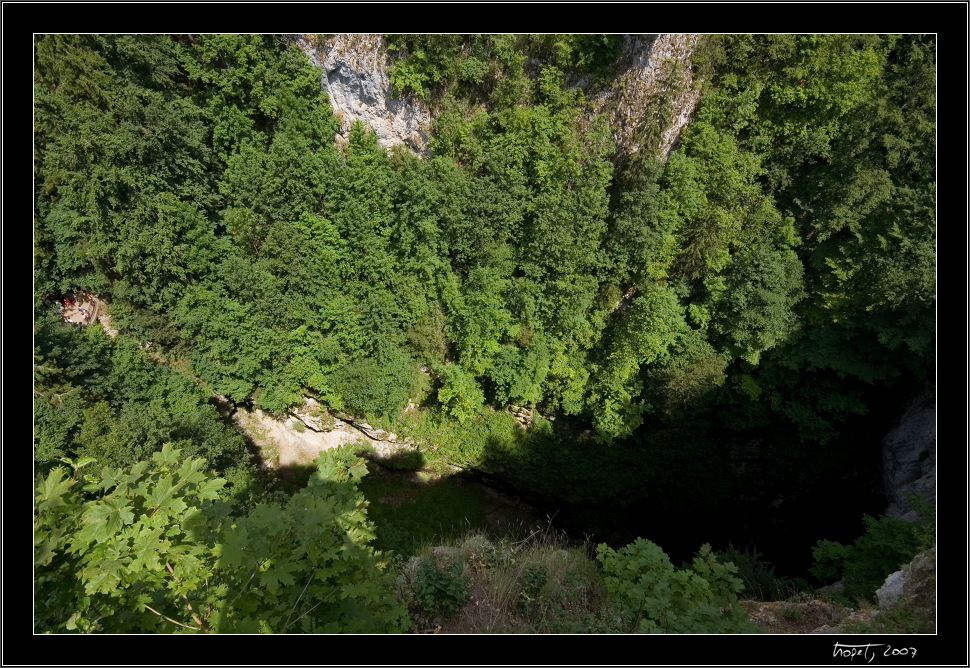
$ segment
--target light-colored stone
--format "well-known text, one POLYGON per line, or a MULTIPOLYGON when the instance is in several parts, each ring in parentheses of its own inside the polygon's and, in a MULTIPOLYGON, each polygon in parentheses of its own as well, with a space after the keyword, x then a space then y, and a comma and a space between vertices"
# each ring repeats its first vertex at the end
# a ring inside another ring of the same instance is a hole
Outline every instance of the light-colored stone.
POLYGON ((345 424, 336 422, 332 430, 325 432, 318 432, 306 429, 301 431, 295 426, 298 421, 289 415, 283 420, 277 419, 261 410, 257 409, 251 412, 240 406, 233 415, 233 419, 263 453, 265 467, 286 467, 311 462, 323 451, 339 447, 344 444, 358 442, 365 440, 359 432, 345 424))
MULTIPOLYGON (((689 121, 700 98, 700 88, 693 82, 690 58, 701 36, 693 34, 661 34, 653 36, 628 35, 621 60, 629 65, 612 86, 604 91, 593 101, 593 113, 607 112, 618 153, 634 153, 641 150, 648 150, 666 159, 676 143, 681 130, 689 121), (664 126, 658 146, 641 146, 640 131, 646 122, 660 122, 664 126), (644 118, 645 110, 654 110, 656 100, 662 100, 669 106, 663 118, 644 118)), ((321 80, 340 123, 337 142, 346 141, 353 121, 359 120, 376 133, 380 145, 386 148, 402 144, 419 154, 428 155, 427 140, 432 124, 430 111, 424 103, 410 95, 392 97, 389 79, 390 58, 384 36, 375 34, 336 34, 319 39, 314 35, 297 35, 294 42, 322 72, 321 80)))
POLYGON ((840 579, 834 583, 824 586, 817 588, 815 592, 822 593, 834 593, 844 591, 845 584, 844 579, 840 579))
POLYGON ((386 148, 402 144, 419 154, 425 154, 427 139, 431 126, 431 115, 425 105, 412 96, 392 97, 388 73, 390 62, 386 40, 382 34, 339 34, 326 36, 321 42, 311 35, 298 36, 295 43, 305 53, 312 64, 322 69, 321 83, 329 95, 331 105, 340 122, 337 141, 346 142, 352 123, 358 119, 376 133, 379 144, 386 148))
POLYGON ((326 410, 317 401, 311 397, 305 397, 303 406, 289 411, 289 415, 302 422, 308 428, 316 432, 324 432, 331 431, 334 427, 336 423, 326 410))
POLYGON ((889 575, 883 585, 875 592, 881 608, 889 608, 895 606, 901 601, 910 607, 921 607, 930 610, 935 609, 936 569, 936 548, 934 547, 919 554, 907 565, 900 570, 889 575))
POLYGON ((893 573, 888 576, 884 584, 876 592, 877 599, 881 607, 885 608, 890 607, 896 604, 903 592, 903 588, 907 580, 908 566, 904 569, 893 573))
POLYGON ((628 35, 621 60, 630 64, 611 88, 603 92, 594 102, 594 111, 608 113, 617 153, 635 153, 644 149, 666 159, 675 145, 681 130, 689 121, 700 98, 700 91, 693 80, 690 58, 700 39, 697 34, 662 34, 653 36, 628 35), (640 132, 646 123, 661 123, 664 128, 657 146, 641 146, 640 132), (669 103, 669 112, 662 118, 645 118, 644 113, 655 110, 657 99, 669 103))

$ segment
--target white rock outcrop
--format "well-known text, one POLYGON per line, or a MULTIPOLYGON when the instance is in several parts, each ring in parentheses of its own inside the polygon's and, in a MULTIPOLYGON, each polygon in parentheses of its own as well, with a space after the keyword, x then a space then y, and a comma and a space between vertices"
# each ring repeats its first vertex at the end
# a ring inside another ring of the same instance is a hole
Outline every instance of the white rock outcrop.
POLYGON ((347 442, 360 444, 360 450, 378 461, 397 456, 403 451, 417 450, 417 446, 409 439, 399 439, 395 433, 374 428, 365 422, 354 420, 351 416, 342 414, 335 418, 313 398, 305 397, 303 406, 292 409, 284 416, 275 416, 258 409, 251 411, 238 405, 232 413, 232 418, 260 451, 266 468, 279 468, 312 462, 321 451, 339 447, 347 442))
POLYGON ((251 412, 239 406, 233 414, 233 419, 259 449, 263 460, 263 465, 268 468, 283 468, 313 461, 323 451, 339 447, 345 443, 362 442, 366 440, 359 431, 339 421, 335 421, 329 430, 320 432, 305 428, 305 423, 289 414, 280 420, 258 408, 251 412))
MULTIPOLYGON (((653 36, 627 35, 622 60, 627 66, 613 86, 601 93, 594 102, 594 113, 607 112, 618 153, 634 153, 641 150, 648 150, 666 159, 675 145, 681 130, 690 120, 701 94, 693 79, 690 58, 701 36, 693 34, 662 34, 653 36), (643 129, 646 123, 660 123, 664 127, 657 145, 644 145, 643 129)), ((390 60, 385 36, 374 34, 341 34, 320 36, 308 34, 294 36, 296 45, 306 54, 310 62, 322 70, 321 83, 328 93, 332 107, 340 122, 337 141, 346 141, 352 122, 359 120, 376 133, 380 145, 386 148, 402 144, 418 154, 428 155, 427 141, 432 125, 431 113, 424 103, 410 95, 392 97, 388 73, 390 60)))
POLYGON ((418 154, 426 154, 427 138, 431 128, 431 116, 427 107, 413 96, 392 97, 388 73, 390 62, 386 40, 383 35, 369 34, 338 34, 325 36, 321 39, 314 35, 299 35, 294 43, 305 53, 312 64, 322 69, 321 83, 329 95, 331 105, 340 123, 337 140, 346 142, 352 122, 359 120, 376 133, 380 145, 386 148, 403 144, 418 154))
POLYGON ((628 65, 612 87, 600 95, 594 102, 594 112, 607 112, 618 154, 647 150, 666 159, 675 145, 681 130, 690 120, 702 94, 692 77, 691 56, 699 41, 700 34, 660 34, 649 38, 638 35, 628 35, 622 58, 628 65), (659 123, 664 127, 658 145, 644 145, 643 128, 646 123, 659 123), (652 115, 645 118, 645 112, 652 115))

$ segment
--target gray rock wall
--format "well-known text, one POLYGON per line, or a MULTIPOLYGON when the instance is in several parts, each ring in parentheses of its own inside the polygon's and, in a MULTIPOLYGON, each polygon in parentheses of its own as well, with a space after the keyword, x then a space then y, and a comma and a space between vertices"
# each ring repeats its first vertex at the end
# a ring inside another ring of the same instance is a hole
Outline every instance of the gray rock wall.
POLYGON ((884 484, 889 505, 885 515, 902 518, 912 521, 918 516, 910 507, 906 498, 906 493, 915 493, 935 504, 936 493, 936 406, 935 397, 925 394, 914 400, 898 425, 882 441, 882 465, 884 484))
POLYGON ((888 576, 884 584, 876 593, 877 598, 881 608, 890 608, 901 603, 923 617, 935 617, 936 601, 936 548, 934 547, 917 555, 911 562, 902 569, 888 576))

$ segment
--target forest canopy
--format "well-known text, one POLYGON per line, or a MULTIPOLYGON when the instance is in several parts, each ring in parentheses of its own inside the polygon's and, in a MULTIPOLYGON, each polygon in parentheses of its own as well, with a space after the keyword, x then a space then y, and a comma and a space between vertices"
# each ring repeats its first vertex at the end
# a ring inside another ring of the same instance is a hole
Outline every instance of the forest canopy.
MULTIPOLYGON (((375 134, 357 122, 344 143, 335 141, 338 124, 317 70, 287 38, 268 35, 56 35, 36 35, 34 79, 34 457, 44 488, 38 520, 46 551, 39 563, 40 624, 64 629, 58 611, 72 595, 88 607, 74 610, 66 628, 157 631, 166 623, 145 609, 177 601, 209 574, 223 582, 197 603, 210 615, 193 629, 286 630, 291 588, 309 566, 293 552, 262 575, 269 589, 245 605, 275 611, 257 620, 221 607, 242 575, 229 547, 296 511, 307 513, 343 463, 333 459, 298 497, 245 496, 256 475, 242 436, 224 425, 210 399, 215 394, 278 415, 312 397, 330 410, 377 422, 398 420, 412 399, 444 429, 488 432, 492 414, 514 404, 574 427, 556 446, 565 463, 559 483, 522 465, 518 481, 563 495, 582 495, 569 477, 600 456, 606 469, 630 454, 626 439, 646 430, 717 424, 735 435, 782 426, 796 442, 821 446, 838 438, 846 420, 872 409, 873 388, 933 385, 936 335, 935 38, 931 35, 721 35, 703 39, 692 62, 704 96, 671 157, 618 153, 605 114, 594 114, 587 96, 613 81, 624 44, 619 35, 388 35, 393 91, 426 100, 435 111, 427 155, 380 147, 375 134), (169 534, 145 517, 177 469, 188 483, 177 511, 208 518, 195 534, 169 534), (95 293, 108 307, 118 336, 66 326, 51 305, 74 293, 95 293), (163 557, 140 557, 141 580, 113 545, 135 527, 131 540, 166 546, 189 569, 166 580, 163 557), (98 472, 87 486, 54 473, 63 463, 91 459, 98 472), (116 536, 95 535, 91 518, 103 517, 116 536), (85 577, 60 591, 65 569, 77 569, 85 577), (99 559, 118 566, 96 575, 99 559), (123 479, 120 470, 152 461, 123 479), (222 517, 207 504, 228 503, 222 517)), ((401 628, 400 610, 362 583, 359 593, 299 620, 300 630, 328 630, 352 617, 352 606, 368 606, 373 631, 401 628)), ((367 524, 355 513, 350 482, 345 500, 312 519, 361 531, 351 565, 295 542, 345 581, 381 559, 364 546, 367 524)), ((467 445, 458 459, 489 468, 483 452, 467 445)), ((616 495, 637 485, 618 481, 616 495)))

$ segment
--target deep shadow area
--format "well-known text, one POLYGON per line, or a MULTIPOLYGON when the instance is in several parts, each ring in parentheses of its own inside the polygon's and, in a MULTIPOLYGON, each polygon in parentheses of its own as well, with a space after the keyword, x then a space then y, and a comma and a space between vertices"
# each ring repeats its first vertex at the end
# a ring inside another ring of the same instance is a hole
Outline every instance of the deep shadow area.
POLYGON ((376 526, 377 538, 373 545, 376 549, 394 552, 405 557, 413 555, 420 548, 458 538, 472 531, 495 537, 517 534, 542 524, 533 508, 518 496, 507 494, 485 482, 469 479, 462 475, 439 476, 425 470, 386 467, 387 459, 380 462, 368 461, 369 474, 360 483, 358 487, 368 501, 368 517, 376 526))
MULTIPOLYGON (((576 541, 604 542, 617 549, 642 536, 660 545, 675 563, 688 561, 705 542, 717 550, 729 547, 758 552, 782 576, 808 578, 812 549, 820 538, 850 543, 863 532, 862 514, 880 516, 887 507, 880 469, 881 438, 892 428, 905 406, 898 389, 873 389, 865 402, 875 409, 842 423, 839 436, 826 444, 800 442, 793 428, 782 424, 746 433, 719 428, 713 420, 692 419, 678 425, 646 423, 627 440, 603 444, 568 421, 537 421, 530 430, 517 430, 513 438, 488 437, 479 466, 453 476, 431 475, 422 452, 405 451, 367 463, 370 473, 359 485, 369 503, 368 514, 378 531, 374 547, 407 556, 422 546, 477 530, 498 533, 502 524, 549 522, 576 541)), ((264 484, 277 484, 294 492, 305 486, 313 465, 259 471, 264 484)), ((247 437, 250 453, 258 462, 258 450, 247 437)))
POLYGON ((710 543, 715 550, 733 547, 756 551, 776 567, 778 575, 809 578, 813 547, 820 538, 850 543, 863 532, 862 514, 880 516, 887 506, 881 473, 881 440, 903 412, 898 391, 874 390, 868 399, 869 414, 845 420, 837 437, 825 444, 800 442, 793 427, 780 424, 744 435, 710 424, 694 423, 677 426, 644 424, 629 440, 599 445, 588 436, 556 430, 551 423, 537 424, 538 428, 518 433, 513 445, 490 438, 479 472, 481 479, 519 494, 573 538, 604 542, 617 549, 640 536, 661 545, 675 563, 689 560, 703 543, 710 543))

